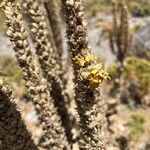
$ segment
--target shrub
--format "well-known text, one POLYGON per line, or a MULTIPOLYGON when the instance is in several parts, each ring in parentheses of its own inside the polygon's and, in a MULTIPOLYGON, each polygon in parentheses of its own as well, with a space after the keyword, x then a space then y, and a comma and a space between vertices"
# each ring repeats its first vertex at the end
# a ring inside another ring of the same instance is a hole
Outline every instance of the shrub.
POLYGON ((87 6, 87 10, 93 14, 94 13, 98 12, 99 11, 106 10, 106 7, 109 7, 111 2, 111 0, 87 0, 86 4, 87 6))
POLYGON ((130 131, 129 136, 132 140, 136 140, 139 135, 143 133, 144 133, 145 129, 144 131, 144 123, 146 122, 145 118, 142 114, 138 113, 137 114, 133 114, 131 117, 131 118, 127 124, 129 128, 130 131))
POLYGON ((135 16, 139 16, 148 15, 150 14, 150 2, 146 0, 141 0, 143 1, 139 0, 132 0, 130 3, 130 9, 131 13, 135 16))
MULTIPOLYGON (((123 72, 122 77, 124 81, 124 83, 128 83, 135 82, 137 84, 138 84, 140 95, 143 96, 146 94, 148 94, 150 87, 150 61, 143 59, 132 56, 133 57, 127 57, 125 60, 125 64, 124 62, 125 66, 123 72)), ((114 66, 109 67, 110 76, 113 80, 114 79, 118 76, 118 70, 116 65, 112 65, 114 66)))
POLYGON ((141 94, 147 94, 149 92, 150 86, 150 61, 143 59, 135 57, 128 57, 125 62, 125 68, 124 73, 123 75, 126 80, 131 81, 136 81, 139 85, 141 94))
POLYGON ((113 65, 108 68, 110 75, 111 79, 116 79, 114 78, 118 77, 118 70, 116 65, 113 65))

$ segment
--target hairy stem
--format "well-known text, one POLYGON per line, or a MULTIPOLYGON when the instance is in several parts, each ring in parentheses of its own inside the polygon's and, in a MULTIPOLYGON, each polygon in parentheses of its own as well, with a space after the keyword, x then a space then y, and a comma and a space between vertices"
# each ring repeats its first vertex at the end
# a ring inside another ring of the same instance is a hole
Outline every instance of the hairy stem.
POLYGON ((53 104, 53 102, 52 98, 51 98, 48 90, 49 86, 48 86, 46 81, 42 76, 39 69, 34 61, 34 57, 33 56, 30 48, 26 31, 24 25, 23 21, 22 16, 20 13, 20 9, 18 5, 14 5, 14 4, 9 2, 5 5, 4 10, 6 15, 6 19, 7 19, 6 23, 8 27, 7 35, 10 37, 10 40, 13 46, 14 51, 15 51, 18 62, 23 72, 24 78, 26 82, 26 85, 28 89, 29 95, 31 99, 35 106, 41 125, 42 128, 45 134, 44 135, 46 143, 47 141, 46 146, 47 146, 51 149, 55 150, 60 149, 60 150, 65 148, 68 144, 65 136, 64 129, 62 128, 60 119, 57 115, 57 112, 53 104))
POLYGON ((48 15, 48 18, 52 29, 53 37, 54 35, 55 45, 56 45, 59 57, 61 58, 63 54, 63 45, 62 36, 60 23, 61 23, 59 14, 58 13, 55 2, 53 1, 55 0, 45 0, 44 4, 46 11, 48 15))
POLYGON ((38 150, 38 148, 35 144, 32 138, 32 136, 30 132, 28 130, 22 119, 22 117, 16 103, 18 101, 12 96, 12 92, 6 84, 4 84, 4 82, 0 77, 0 139, 2 142, 2 148, 6 150, 27 150, 31 149, 34 150, 38 150))
POLYGON ((71 134, 72 127, 71 122, 68 111, 66 105, 68 101, 68 96, 65 90, 64 89, 63 83, 60 77, 60 75, 62 72, 61 64, 61 60, 56 50, 52 48, 51 43, 48 38, 48 32, 45 20, 43 16, 43 12, 42 12, 41 8, 36 1, 30 0, 26 0, 24 3, 24 7, 27 12, 28 16, 29 14, 31 18, 31 31, 32 33, 37 55, 40 63, 45 77, 49 83, 51 89, 50 89, 52 97, 53 97, 55 106, 57 107, 58 113, 60 115, 62 122, 62 124, 66 132, 69 141, 71 142, 72 138, 72 132, 71 134))
POLYGON ((80 127, 80 134, 79 145, 80 149, 87 150, 97 150, 99 149, 104 150, 105 148, 105 138, 104 133, 105 125, 105 107, 104 102, 100 97, 99 89, 99 85, 104 78, 101 75, 101 80, 98 76, 102 73, 100 73, 101 71, 105 74, 106 72, 97 66, 94 56, 91 53, 88 44, 85 25, 83 19, 83 12, 82 1, 80 0, 62 0, 62 3, 65 14, 66 20, 67 33, 68 43, 68 49, 70 57, 72 62, 75 78, 74 80, 75 84, 75 100, 77 105, 77 109, 80 119, 79 125, 80 127), (92 71, 95 67, 97 73, 93 75, 92 71))

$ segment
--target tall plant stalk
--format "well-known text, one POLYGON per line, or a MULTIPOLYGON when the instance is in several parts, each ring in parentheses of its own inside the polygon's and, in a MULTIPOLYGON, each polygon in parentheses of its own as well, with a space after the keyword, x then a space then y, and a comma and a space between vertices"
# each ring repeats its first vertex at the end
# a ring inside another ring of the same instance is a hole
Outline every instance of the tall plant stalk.
POLYGON ((57 112, 55 107, 54 107, 52 98, 50 96, 48 88, 49 88, 46 81, 42 76, 39 69, 36 65, 30 48, 26 31, 24 25, 19 5, 15 5, 15 4, 11 2, 7 2, 4 6, 3 8, 6 15, 6 24, 8 28, 7 34, 10 38, 10 40, 13 46, 13 48, 16 54, 16 57, 21 68, 23 72, 24 78, 26 82, 26 86, 27 86, 30 98, 30 100, 34 103, 41 126, 44 132, 45 141, 47 142, 46 145, 50 148, 55 150, 60 149, 60 150, 65 148, 68 144, 63 127, 61 126, 61 122, 59 117, 57 116, 57 112))
POLYGON ((68 49, 74 72, 75 78, 74 80, 75 84, 75 100, 77 105, 77 109, 80 119, 79 123, 80 131, 79 148, 89 150, 98 150, 98 149, 102 150, 106 149, 105 136, 105 124, 106 126, 105 117, 105 101, 101 98, 99 90, 99 84, 104 80, 108 78, 107 71, 102 69, 100 64, 96 64, 95 57, 91 53, 91 51, 89 47, 87 38, 85 25, 83 19, 83 6, 81 0, 62 0, 63 9, 65 13, 65 17, 68 42, 68 49))
POLYGON ((31 133, 29 132, 22 118, 20 111, 17 106, 17 99, 16 99, 12 96, 12 92, 9 87, 5 84, 2 78, 0 78, 0 137, 1 143, 2 141, 1 147, 6 150, 27 150, 31 149, 34 150, 38 150, 38 148, 33 141, 31 133))
POLYGON ((127 0, 119 0, 118 3, 116 1, 112 1, 112 12, 113 16, 112 25, 113 23, 112 29, 110 29, 109 33, 109 37, 110 47, 113 54, 115 55, 118 66, 117 71, 117 76, 113 83, 114 84, 112 90, 111 88, 110 94, 115 96, 116 94, 115 90, 116 91, 119 89, 121 81, 120 83, 120 80, 121 76, 124 69, 124 61, 127 56, 129 53, 131 49, 132 41, 132 36, 129 27, 129 17, 127 4, 127 0), (118 9, 117 7, 118 6, 118 9))
POLYGON ((60 76, 62 72, 61 60, 56 49, 53 49, 51 42, 48 37, 48 32, 45 19, 43 16, 43 13, 40 6, 39 6, 37 1, 30 0, 26 0, 24 3, 24 8, 31 19, 31 31, 33 38, 34 44, 35 42, 36 53, 38 57, 38 59, 44 74, 44 76, 47 80, 51 89, 50 89, 52 97, 53 97, 55 106, 56 106, 62 122, 62 124, 66 132, 69 141, 71 142, 72 138, 72 132, 71 134, 72 127, 71 122, 68 111, 66 105, 67 100, 68 102, 68 96, 65 90, 64 89, 63 83, 60 76))
POLYGON ((113 15, 113 27, 111 31, 110 29, 110 34, 109 32, 111 38, 110 43, 112 52, 114 53, 116 57, 118 62, 120 63, 120 67, 122 66, 123 68, 123 64, 124 60, 131 48, 131 44, 132 38, 131 34, 129 30, 128 11, 127 4, 127 0, 120 0, 118 5, 119 5, 120 18, 118 17, 117 12, 117 4, 116 2, 112 2, 112 7, 113 7, 112 11, 113 15))
POLYGON ((62 39, 61 24, 60 26, 61 22, 59 14, 59 11, 57 9, 56 4, 54 0, 45 0, 44 5, 45 8, 48 16, 48 19, 50 23, 52 30, 53 36, 55 41, 55 45, 56 45, 59 57, 60 58, 62 57, 63 53, 63 43, 62 39))

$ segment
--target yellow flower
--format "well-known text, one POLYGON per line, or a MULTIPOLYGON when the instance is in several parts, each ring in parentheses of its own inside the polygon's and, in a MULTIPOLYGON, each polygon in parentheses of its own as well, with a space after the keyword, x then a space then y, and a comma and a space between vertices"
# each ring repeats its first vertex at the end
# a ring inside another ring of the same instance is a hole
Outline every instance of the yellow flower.
POLYGON ((91 74, 95 75, 96 74, 102 69, 102 65, 100 64, 96 64, 98 65, 89 66, 88 69, 89 70, 91 74))
POLYGON ((98 80, 92 80, 92 82, 89 82, 88 89, 92 90, 92 91, 99 86, 100 82, 99 84, 98 80))
POLYGON ((88 88, 92 90, 93 90, 99 86, 105 79, 106 82, 109 78, 110 79, 108 72, 106 70, 102 69, 102 65, 100 64, 92 66, 91 65, 88 69, 89 73, 87 77, 86 78, 87 82, 88 80, 88 88))
POLYGON ((75 58, 75 63, 81 67, 84 67, 94 61, 95 59, 94 55, 92 55, 92 54, 87 51, 89 50, 84 49, 80 51, 82 52, 75 58))

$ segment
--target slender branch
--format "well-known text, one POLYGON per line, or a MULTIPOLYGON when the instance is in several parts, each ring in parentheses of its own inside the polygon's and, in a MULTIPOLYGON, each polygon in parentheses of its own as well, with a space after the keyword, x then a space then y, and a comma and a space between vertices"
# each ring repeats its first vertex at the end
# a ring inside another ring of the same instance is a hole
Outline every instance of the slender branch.
POLYGON ((132 37, 130 32, 129 29, 128 12, 127 4, 127 0, 119 0, 119 4, 118 5, 120 14, 120 18, 118 19, 116 6, 116 2, 114 1, 112 2, 113 12, 112 10, 113 16, 113 30, 112 28, 113 34, 113 38, 115 39, 114 43, 116 46, 116 50, 115 48, 116 53, 115 54, 117 59, 121 66, 123 66, 123 63, 124 59, 130 50, 132 41, 132 37))
POLYGON ((121 3, 121 13, 122 11, 121 15, 122 17, 121 24, 123 29, 122 33, 123 31, 122 35, 123 33, 123 42, 122 43, 124 47, 122 48, 125 50, 123 50, 127 55, 127 51, 128 53, 129 49, 128 50, 129 46, 130 40, 129 42, 130 35, 129 30, 129 26, 128 19, 129 21, 128 16, 128 11, 127 4, 127 0, 122 0, 121 3))
POLYGON ((109 43, 111 50, 112 53, 115 54, 116 54, 114 40, 114 35, 113 37, 114 32, 110 30, 109 31, 109 43))

